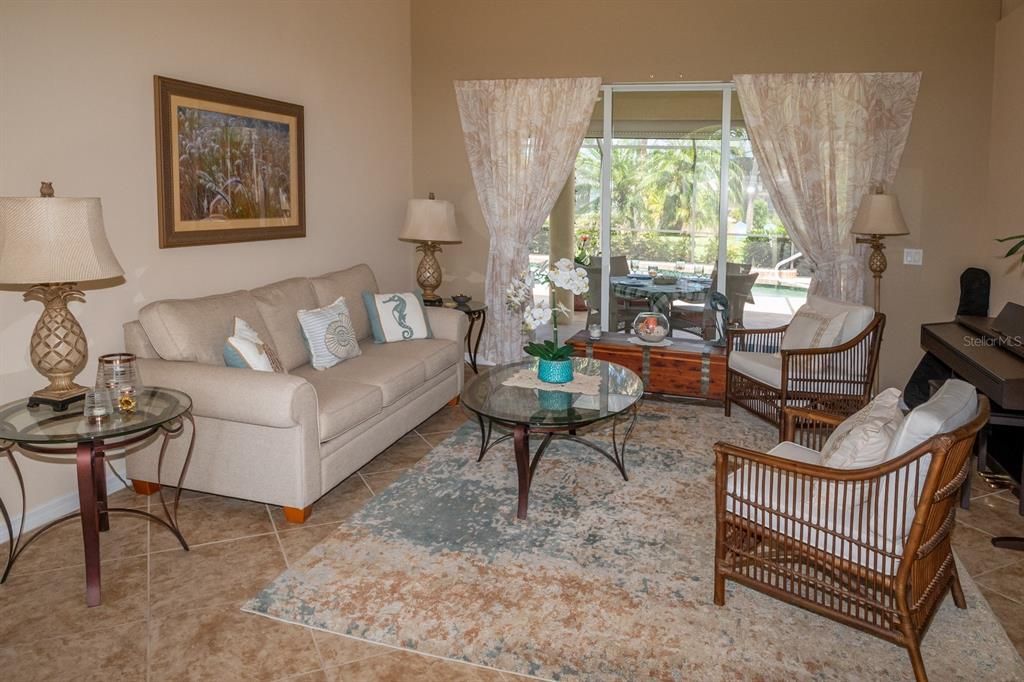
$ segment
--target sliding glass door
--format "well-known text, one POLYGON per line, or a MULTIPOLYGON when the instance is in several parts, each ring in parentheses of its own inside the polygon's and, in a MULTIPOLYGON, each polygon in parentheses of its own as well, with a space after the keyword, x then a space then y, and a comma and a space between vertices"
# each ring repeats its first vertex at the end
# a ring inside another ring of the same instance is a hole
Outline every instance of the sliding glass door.
MULTIPOLYGON (((575 329, 597 323, 605 330, 629 330, 637 313, 654 309, 669 316, 674 337, 713 340, 722 332, 710 303, 727 303, 730 323, 748 326, 774 326, 785 323, 805 298, 810 276, 773 208, 744 124, 740 104, 731 84, 699 84, 615 85, 603 87, 572 174, 549 220, 531 246, 531 266, 539 269, 560 258, 574 256, 589 272, 593 291, 575 301, 575 329)), ((548 291, 538 288, 537 298, 549 298, 548 291)))
POLYGON ((724 292, 725 282, 715 276, 725 266, 726 244, 720 237, 728 212, 728 196, 722 190, 729 178, 731 84, 702 84, 698 85, 642 85, 604 86, 599 151, 610 150, 601 156, 601 223, 600 239, 602 262, 601 323, 604 330, 628 329, 633 315, 650 307, 669 314, 691 307, 697 320, 713 288, 724 292), (678 292, 665 291, 660 297, 645 296, 644 282, 665 281, 678 277, 678 292))

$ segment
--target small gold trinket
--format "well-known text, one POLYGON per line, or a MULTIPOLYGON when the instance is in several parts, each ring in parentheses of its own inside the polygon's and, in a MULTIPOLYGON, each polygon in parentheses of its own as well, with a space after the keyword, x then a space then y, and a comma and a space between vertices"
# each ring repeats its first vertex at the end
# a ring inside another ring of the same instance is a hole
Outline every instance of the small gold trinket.
POLYGON ((118 400, 118 406, 120 411, 126 413, 134 413, 137 406, 137 401, 134 395, 127 393, 123 393, 118 400))

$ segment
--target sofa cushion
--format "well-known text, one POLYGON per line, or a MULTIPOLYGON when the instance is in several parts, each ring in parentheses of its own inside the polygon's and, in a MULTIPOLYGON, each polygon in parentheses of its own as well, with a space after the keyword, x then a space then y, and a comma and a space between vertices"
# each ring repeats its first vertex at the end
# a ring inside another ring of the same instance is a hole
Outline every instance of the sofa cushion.
POLYGON ((163 360, 197 362, 204 364, 224 366, 223 351, 226 339, 232 335, 235 317, 246 320, 263 339, 273 339, 251 294, 245 290, 230 293, 191 299, 156 301, 145 306, 139 312, 139 320, 156 351, 163 360))
POLYGON ((390 344, 379 346, 367 343, 362 349, 362 354, 321 372, 326 377, 335 377, 339 380, 365 384, 379 387, 382 393, 383 406, 387 407, 412 390, 420 386, 427 379, 424 362, 409 353, 397 352, 406 344, 390 344), (378 352, 377 348, 393 348, 392 352, 378 352))
POLYGON ((743 351, 732 351, 728 357, 728 366, 732 370, 778 389, 781 385, 781 367, 782 363, 781 356, 777 354, 743 351))
POLYGON ((875 317, 875 310, 870 306, 848 303, 811 294, 807 299, 807 304, 814 310, 832 316, 846 312, 846 317, 834 345, 841 345, 853 339, 866 329, 875 317))
POLYGON ((339 436, 360 423, 380 413, 383 407, 382 390, 377 386, 344 380, 333 372, 343 365, 338 365, 333 368, 321 371, 308 364, 295 369, 292 374, 303 378, 313 385, 318 397, 319 437, 322 443, 339 436))
POLYGON ((364 263, 351 268, 326 274, 310 280, 317 299, 317 305, 322 307, 331 304, 340 297, 344 296, 349 307, 354 329, 358 340, 370 337, 371 329, 368 316, 362 301, 362 291, 378 292, 378 287, 372 270, 364 263))
POLYGON ((318 307, 316 296, 309 280, 304 278, 291 278, 251 290, 252 295, 270 333, 269 337, 287 371, 292 370, 309 362, 308 352, 303 342, 302 335, 297 313, 301 309, 313 309, 318 307))
POLYGON ((423 364, 425 373, 425 380, 429 380, 462 360, 461 344, 445 339, 434 338, 409 341, 403 342, 397 346, 393 344, 366 344, 363 350, 364 354, 373 357, 389 358, 397 355, 418 360, 423 364))

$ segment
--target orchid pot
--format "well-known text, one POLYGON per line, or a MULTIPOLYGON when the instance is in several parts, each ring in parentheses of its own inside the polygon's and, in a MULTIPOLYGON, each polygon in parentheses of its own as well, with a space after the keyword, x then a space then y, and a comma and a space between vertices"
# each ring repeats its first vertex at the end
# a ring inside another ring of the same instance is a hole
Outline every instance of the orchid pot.
POLYGON ((562 384, 570 382, 573 378, 573 364, 571 359, 557 360, 548 360, 541 358, 538 363, 538 378, 543 382, 555 384, 562 384))

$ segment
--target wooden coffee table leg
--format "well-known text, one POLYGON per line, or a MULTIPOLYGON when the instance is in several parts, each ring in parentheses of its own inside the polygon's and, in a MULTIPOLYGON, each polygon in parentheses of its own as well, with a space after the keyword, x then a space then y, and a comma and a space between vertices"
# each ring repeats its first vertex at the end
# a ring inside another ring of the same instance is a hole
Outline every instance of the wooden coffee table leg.
POLYGON ((86 569, 86 602, 89 607, 98 606, 101 598, 99 529, 99 514, 95 484, 94 455, 92 442, 78 443, 76 454, 77 473, 86 569))
POLYGON ((520 424, 514 427, 513 441, 518 475, 518 503, 517 518, 525 520, 527 517, 528 500, 531 481, 529 439, 529 426, 520 424))

